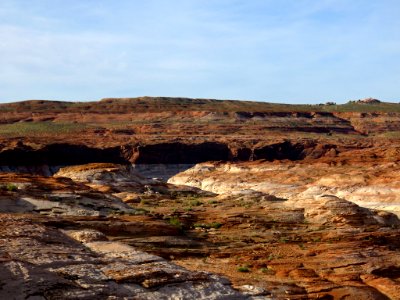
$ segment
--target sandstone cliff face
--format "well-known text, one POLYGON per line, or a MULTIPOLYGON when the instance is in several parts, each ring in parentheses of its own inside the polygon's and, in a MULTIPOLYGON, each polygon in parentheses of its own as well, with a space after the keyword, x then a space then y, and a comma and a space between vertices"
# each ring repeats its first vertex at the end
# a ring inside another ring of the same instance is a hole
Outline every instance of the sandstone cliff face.
POLYGON ((109 122, 129 122, 138 123, 130 132, 139 133, 149 132, 156 133, 157 129, 163 128, 170 133, 181 132, 195 128, 185 123, 196 120, 196 125, 207 124, 210 131, 212 123, 229 124, 233 122, 242 123, 260 123, 272 130, 324 133, 328 132, 347 133, 353 133, 357 132, 368 133, 380 132, 392 130, 399 130, 399 110, 398 105, 391 103, 356 103, 339 106, 283 105, 259 102, 233 101, 221 101, 206 99, 159 98, 144 97, 135 99, 106 99, 100 102, 80 103, 49 101, 27 101, 0 105, 0 111, 7 112, 0 120, 3 125, 18 122, 75 122, 103 124, 109 122), (175 123, 164 128, 163 123, 167 123, 172 120, 181 124, 177 132, 175 123))
POLYGON ((269 161, 286 159, 291 160, 316 159, 327 155, 335 156, 340 150, 338 145, 326 143, 320 143, 315 140, 306 140, 295 142, 287 140, 283 140, 275 142, 259 142, 253 146, 243 142, 236 143, 228 142, 211 142, 191 143, 185 142, 159 143, 146 145, 130 144, 115 147, 99 148, 88 147, 83 145, 67 144, 50 144, 43 147, 34 148, 20 141, 12 145, 0 149, 0 170, 7 171, 18 171, 44 174, 49 175, 61 166, 75 165, 86 163, 107 163, 144 165, 149 164, 162 164, 167 165, 192 164, 209 161, 250 161, 258 159, 264 159, 269 161))
POLYGON ((400 113, 389 112, 385 113, 379 112, 372 112, 368 113, 364 112, 362 113, 350 112, 345 113, 335 113, 336 116, 341 118, 347 120, 356 131, 366 134, 377 133, 381 133, 400 130, 400 113))
POLYGON ((362 206, 400 213, 400 188, 397 176, 400 166, 395 156, 390 158, 396 161, 389 161, 376 164, 374 160, 360 162, 349 157, 343 160, 339 156, 337 159, 308 161, 304 162, 277 162, 271 163, 263 161, 237 164, 227 163, 207 163, 199 164, 194 167, 171 178, 169 182, 175 184, 185 184, 220 194, 247 189, 251 189, 288 199, 294 202, 306 199, 314 199, 317 203, 320 195, 334 195, 354 202, 362 206))
POLYGON ((266 103, 223 101, 200 99, 170 99, 164 103, 164 98, 139 98, 135 99, 107 99, 98 103, 72 103, 37 101, 31 101, 0 106, 0 124, 0 166, 1 170, 40 171, 45 165, 50 167, 42 172, 49 176, 60 166, 91 163, 144 164, 191 164, 209 161, 244 161, 260 159, 273 160, 289 159, 293 160, 314 159, 324 156, 334 156, 344 150, 359 149, 389 142, 389 136, 397 143, 398 133, 400 129, 400 113, 397 106, 381 104, 377 106, 366 104, 344 107, 342 111, 329 111, 332 107, 274 105, 266 103), (393 112, 387 112, 389 108, 393 108, 393 112))

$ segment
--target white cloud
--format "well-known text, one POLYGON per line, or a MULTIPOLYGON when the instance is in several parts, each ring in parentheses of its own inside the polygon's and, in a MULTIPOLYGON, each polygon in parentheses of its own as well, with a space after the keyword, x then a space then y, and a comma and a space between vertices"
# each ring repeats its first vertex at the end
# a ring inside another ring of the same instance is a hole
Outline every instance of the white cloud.
POLYGON ((336 0, 267 1, 263 0, 245 1, 240 0, 134 1, 65 1, 35 0, 31 2, 3 0, 0 4, 0 101, 27 98, 57 98, 92 99, 107 96, 134 96, 143 94, 182 95, 198 97, 295 100, 348 99, 347 94, 370 90, 377 97, 393 97, 396 89, 393 78, 400 78, 394 70, 399 66, 399 22, 392 1, 375 2, 336 0), (370 67, 382 77, 373 81, 366 75, 370 67), (383 69, 390 70, 389 74, 384 74, 383 69), (386 82, 386 92, 382 92, 386 82))

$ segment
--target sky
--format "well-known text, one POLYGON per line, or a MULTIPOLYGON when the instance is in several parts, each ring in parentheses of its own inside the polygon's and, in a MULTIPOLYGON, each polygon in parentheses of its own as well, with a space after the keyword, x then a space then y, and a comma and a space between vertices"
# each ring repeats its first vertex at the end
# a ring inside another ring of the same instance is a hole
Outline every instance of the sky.
POLYGON ((161 96, 250 100, 292 103, 323 103, 329 101, 344 103, 350 100, 372 97, 391 102, 400 102, 400 1, 392 0, 113 0, 0 0, 0 103, 30 99, 51 99, 77 101, 92 101, 107 97, 161 96))

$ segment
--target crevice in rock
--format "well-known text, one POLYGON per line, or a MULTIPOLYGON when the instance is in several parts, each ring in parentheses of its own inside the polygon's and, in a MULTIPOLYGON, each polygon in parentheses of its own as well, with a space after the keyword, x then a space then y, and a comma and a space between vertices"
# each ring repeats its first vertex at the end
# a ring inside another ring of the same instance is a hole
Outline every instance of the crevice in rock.
POLYGON ((62 166, 78 165, 92 163, 133 164, 137 166, 153 165, 158 169, 163 166, 179 165, 179 171, 199 163, 210 161, 249 161, 263 159, 270 161, 277 160, 302 160, 308 158, 318 158, 327 154, 333 155, 337 154, 336 145, 322 145, 311 141, 293 143, 289 140, 267 145, 246 146, 240 145, 230 145, 229 143, 213 142, 194 143, 174 142, 143 145, 126 145, 104 148, 89 147, 84 145, 63 143, 48 144, 41 148, 37 149, 19 142, 13 147, 0 150, 0 172, 16 172, 38 174, 50 176, 62 166))

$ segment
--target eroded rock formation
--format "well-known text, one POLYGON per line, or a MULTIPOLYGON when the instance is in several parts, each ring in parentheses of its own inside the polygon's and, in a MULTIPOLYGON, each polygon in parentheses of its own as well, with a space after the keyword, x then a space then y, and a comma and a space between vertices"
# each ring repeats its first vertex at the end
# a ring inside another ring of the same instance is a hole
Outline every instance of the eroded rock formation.
POLYGON ((265 103, 192 99, 143 98, 133 99, 105 99, 99 102, 87 103, 32 101, 0 105, 0 161, 0 185, 0 298, 37 299, 399 299, 400 271, 400 220, 400 187, 398 177, 400 165, 400 110, 397 104, 380 102, 350 103, 343 105, 294 106, 265 103), (168 183, 160 179, 172 176, 168 183))
POLYGON ((247 299, 251 298, 232 289, 226 279, 204 272, 189 271, 174 264, 170 263, 159 257, 139 251, 125 244, 105 240, 105 236, 92 231, 88 240, 88 232, 64 232, 35 222, 27 216, 20 216, 0 214, 0 280, 1 284, 0 295, 2 299, 93 299, 153 299, 193 298, 214 299, 247 299))

